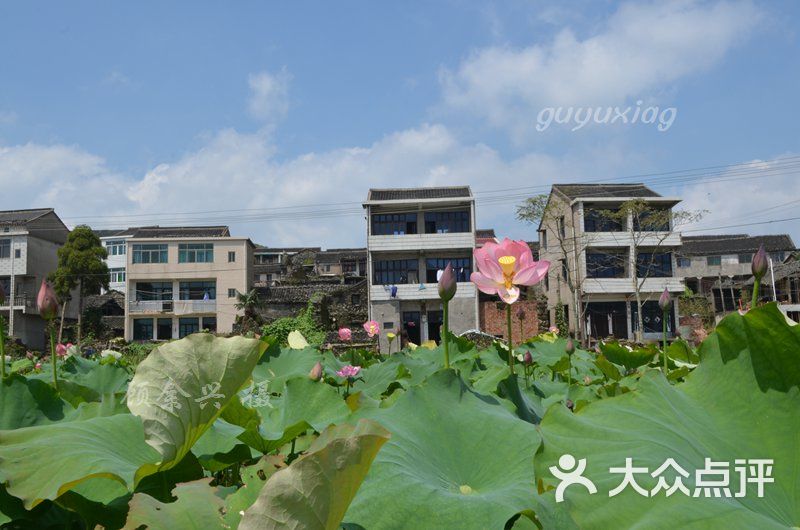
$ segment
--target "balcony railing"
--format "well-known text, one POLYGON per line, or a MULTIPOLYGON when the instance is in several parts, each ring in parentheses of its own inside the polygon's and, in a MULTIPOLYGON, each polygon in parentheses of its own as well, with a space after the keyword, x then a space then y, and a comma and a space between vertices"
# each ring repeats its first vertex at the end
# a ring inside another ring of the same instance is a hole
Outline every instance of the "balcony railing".
POLYGON ((212 313, 216 312, 216 300, 148 300, 144 301, 131 301, 129 304, 129 313, 171 313, 179 315, 202 313, 212 313))
MULTIPOLYGON (((15 294, 13 307, 16 309, 21 309, 33 312, 37 311, 36 302, 35 297, 22 292, 21 294, 15 294)), ((9 310, 11 301, 9 296, 0 306, 0 309, 9 310)))

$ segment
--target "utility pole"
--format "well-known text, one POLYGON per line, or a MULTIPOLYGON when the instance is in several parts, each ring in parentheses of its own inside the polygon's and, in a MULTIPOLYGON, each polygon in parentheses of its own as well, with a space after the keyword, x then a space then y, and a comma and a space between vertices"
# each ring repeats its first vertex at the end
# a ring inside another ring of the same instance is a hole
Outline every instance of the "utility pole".
POLYGON ((15 296, 16 298, 15 285, 15 275, 14 277, 15 269, 15 239, 12 235, 10 245, 10 257, 11 261, 10 280, 9 326, 9 339, 13 340, 14 332, 15 296))

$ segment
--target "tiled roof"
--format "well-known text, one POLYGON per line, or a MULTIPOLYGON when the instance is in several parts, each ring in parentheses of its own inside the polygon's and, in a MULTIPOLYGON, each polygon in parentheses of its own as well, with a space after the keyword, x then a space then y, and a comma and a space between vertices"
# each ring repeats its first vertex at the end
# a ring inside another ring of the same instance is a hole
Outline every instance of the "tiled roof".
POLYGON ((254 252, 257 253, 295 253, 307 251, 317 252, 321 251, 321 247, 269 247, 262 245, 256 245, 254 252))
POLYGON ((576 183, 574 184, 555 184, 552 186, 553 190, 558 192, 570 199, 596 197, 606 198, 607 197, 661 197, 661 195, 655 192, 642 183, 622 184, 586 184, 576 183))
POLYGON ((316 257, 316 261, 320 263, 335 263, 341 260, 354 259, 366 259, 367 250, 364 248, 357 248, 352 249, 331 249, 317 253, 316 257))
POLYGON ((478 239, 490 239, 496 237, 494 229, 476 229, 475 236, 478 239))
POLYGON ((757 236, 750 236, 746 234, 719 234, 717 235, 683 236, 682 241, 681 254, 688 256, 697 256, 727 254, 750 253, 756 252, 762 243, 768 252, 795 250, 795 246, 790 236, 786 234, 757 236))
POLYGON ((471 198, 472 194, 469 186, 460 186, 456 187, 440 187, 418 188, 369 189, 368 201, 412 200, 437 199, 464 198, 471 198))
POLYGON ((112 237, 119 237, 132 236, 139 228, 127 228, 125 229, 93 229, 93 231, 97 236, 101 238, 112 237))
POLYGON ((40 209, 30 209, 16 210, 0 211, 0 225, 8 225, 23 224, 27 223, 54 211, 52 208, 44 208, 40 209))
POLYGON ((230 237, 230 232, 228 226, 191 226, 187 227, 142 227, 135 230, 133 237, 138 238, 173 238, 196 237, 230 237))

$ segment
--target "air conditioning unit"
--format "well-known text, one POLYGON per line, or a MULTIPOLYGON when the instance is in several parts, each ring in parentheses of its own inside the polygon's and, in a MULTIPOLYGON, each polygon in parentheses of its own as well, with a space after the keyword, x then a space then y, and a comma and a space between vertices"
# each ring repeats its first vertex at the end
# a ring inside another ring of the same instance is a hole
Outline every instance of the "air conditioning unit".
POLYGON ((172 301, 164 301, 162 305, 162 309, 161 311, 165 313, 169 313, 173 312, 173 305, 174 305, 172 301))

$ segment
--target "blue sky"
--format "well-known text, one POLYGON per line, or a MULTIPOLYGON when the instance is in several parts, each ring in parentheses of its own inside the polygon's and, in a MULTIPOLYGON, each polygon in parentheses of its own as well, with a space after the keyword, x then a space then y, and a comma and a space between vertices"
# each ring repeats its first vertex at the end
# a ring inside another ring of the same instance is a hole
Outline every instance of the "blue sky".
MULTIPOLYGON (((358 206, 369 187, 470 184, 479 196, 479 223, 516 238, 535 238, 533 229, 514 221, 513 208, 522 196, 545 191, 552 182, 616 180, 629 176, 728 164, 745 164, 752 179, 730 181, 699 171, 688 179, 645 178, 658 192, 684 197, 685 208, 709 210, 704 220, 690 230, 795 216, 800 199, 799 171, 780 157, 800 156, 797 95, 800 91, 800 5, 795 2, 576 2, 568 4, 530 1, 485 3, 454 1, 435 2, 264 3, 174 2, 3 2, 0 12, 0 181, 6 191, 0 201, 3 209, 53 205, 68 223, 87 222, 96 226, 220 222, 264 245, 364 245, 363 219, 358 206), (660 133, 653 124, 592 123, 573 132, 574 123, 535 130, 542 109, 557 108, 657 107, 677 109, 671 127, 660 133)), ((800 242, 800 221, 716 230, 758 233, 786 231, 800 242)))

